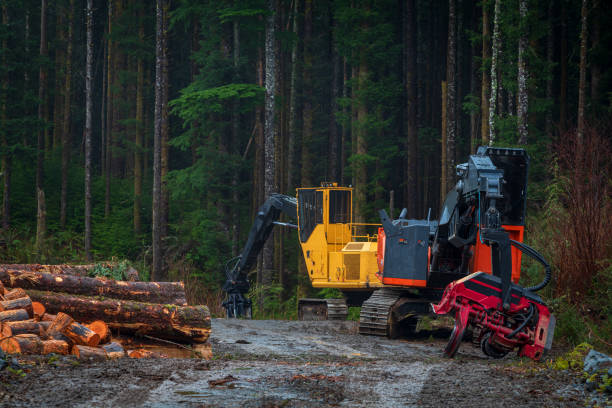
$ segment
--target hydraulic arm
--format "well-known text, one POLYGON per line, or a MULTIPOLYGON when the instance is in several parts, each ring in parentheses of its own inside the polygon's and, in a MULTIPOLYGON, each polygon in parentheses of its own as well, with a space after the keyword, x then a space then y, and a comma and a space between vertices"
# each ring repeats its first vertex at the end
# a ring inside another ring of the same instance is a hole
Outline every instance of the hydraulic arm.
POLYGON ((249 291, 248 273, 256 262, 257 258, 273 228, 277 224, 285 226, 297 227, 293 224, 277 222, 282 212, 292 219, 297 219, 297 203, 296 198, 280 194, 272 194, 258 210, 246 243, 239 255, 227 262, 225 267, 226 281, 222 289, 227 292, 227 298, 223 303, 228 318, 245 316, 251 318, 251 301, 244 295, 249 291))

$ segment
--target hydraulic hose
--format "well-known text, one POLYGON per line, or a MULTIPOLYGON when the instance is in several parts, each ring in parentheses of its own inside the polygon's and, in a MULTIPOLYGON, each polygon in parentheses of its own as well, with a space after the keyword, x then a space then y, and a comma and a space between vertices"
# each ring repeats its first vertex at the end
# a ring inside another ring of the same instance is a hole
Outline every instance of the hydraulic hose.
POLYGON ((538 291, 547 286, 551 279, 551 270, 550 266, 545 259, 541 254, 531 247, 525 244, 511 239, 510 241, 512 245, 519 249, 523 253, 529 256, 539 262, 544 266, 545 270, 545 277, 543 281, 537 285, 525 288, 527 290, 534 292, 538 291))
POLYGON ((528 315, 520 325, 512 332, 506 337, 508 338, 512 338, 524 328, 531 319, 534 313, 534 308, 533 304, 530 304, 529 314, 528 315))

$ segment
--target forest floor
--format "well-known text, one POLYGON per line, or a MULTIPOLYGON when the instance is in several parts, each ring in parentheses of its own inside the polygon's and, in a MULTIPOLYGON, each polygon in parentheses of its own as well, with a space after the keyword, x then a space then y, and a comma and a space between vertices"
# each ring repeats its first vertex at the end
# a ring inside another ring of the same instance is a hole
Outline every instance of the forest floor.
MULTIPOLYGON (((356 322, 320 322, 235 320, 213 319, 211 340, 214 357, 209 361, 198 359, 123 359, 98 363, 79 363, 71 357, 52 359, 45 357, 20 360, 26 375, 21 376, 6 369, 0 373, 0 406, 22 407, 45 406, 70 407, 242 407, 332 407, 340 406, 363 407, 438 407, 442 406, 503 407, 584 406, 587 396, 577 377, 569 372, 546 368, 546 364, 518 359, 514 353, 500 360, 489 360, 468 343, 464 343, 454 359, 443 358, 442 353, 446 340, 428 335, 423 339, 397 340, 358 335, 356 322)), ((553 356, 563 351, 553 348, 553 356)))

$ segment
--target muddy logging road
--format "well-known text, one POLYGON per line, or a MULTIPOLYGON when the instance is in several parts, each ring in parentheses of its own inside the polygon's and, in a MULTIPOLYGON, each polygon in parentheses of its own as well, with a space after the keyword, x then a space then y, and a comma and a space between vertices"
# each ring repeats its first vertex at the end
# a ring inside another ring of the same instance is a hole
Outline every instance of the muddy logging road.
POLYGON ((100 363, 78 363, 69 356, 57 360, 42 356, 38 360, 21 361, 26 375, 22 377, 4 369, 0 375, 0 405, 15 407, 238 407, 432 407, 453 406, 476 407, 574 406, 582 405, 585 398, 581 387, 567 372, 546 369, 545 365, 519 360, 513 354, 501 360, 489 360, 467 342, 463 344, 456 358, 451 360, 442 356, 445 339, 426 338, 407 340, 394 340, 358 335, 356 322, 253 321, 216 319, 213 323, 211 340, 214 356, 209 362, 199 359, 122 359, 100 363))

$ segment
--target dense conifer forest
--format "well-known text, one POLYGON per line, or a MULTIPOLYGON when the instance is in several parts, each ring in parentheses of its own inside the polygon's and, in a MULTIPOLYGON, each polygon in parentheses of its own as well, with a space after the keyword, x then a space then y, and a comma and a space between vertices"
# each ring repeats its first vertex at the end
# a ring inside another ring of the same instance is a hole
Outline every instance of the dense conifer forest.
MULTIPOLYGON (((126 259, 156 280, 187 280, 191 296, 218 304, 224 262, 238 253, 247 236, 255 211, 272 191, 293 195, 297 187, 319 186, 324 180, 354 186, 355 221, 378 222, 377 209, 394 206, 396 216, 404 206, 411 218, 437 217, 444 195, 455 184, 455 167, 480 145, 526 147, 531 157, 526 241, 542 250, 554 266, 555 282, 546 294, 561 318, 560 334, 573 343, 584 339, 610 346, 611 319, 612 243, 608 230, 612 215, 611 151, 612 71, 612 32, 605 28, 612 12, 604 0, 575 0, 403 0, 235 0, 213 1, 179 0, 0 0, 0 146, 2 189, 0 256, 2 262, 63 263, 126 259)), ((265 307, 256 313, 292 317, 297 297, 313 292, 302 268, 295 231, 277 229, 251 279, 265 307)), ((539 280, 540 269, 526 261, 524 279, 539 280)))

